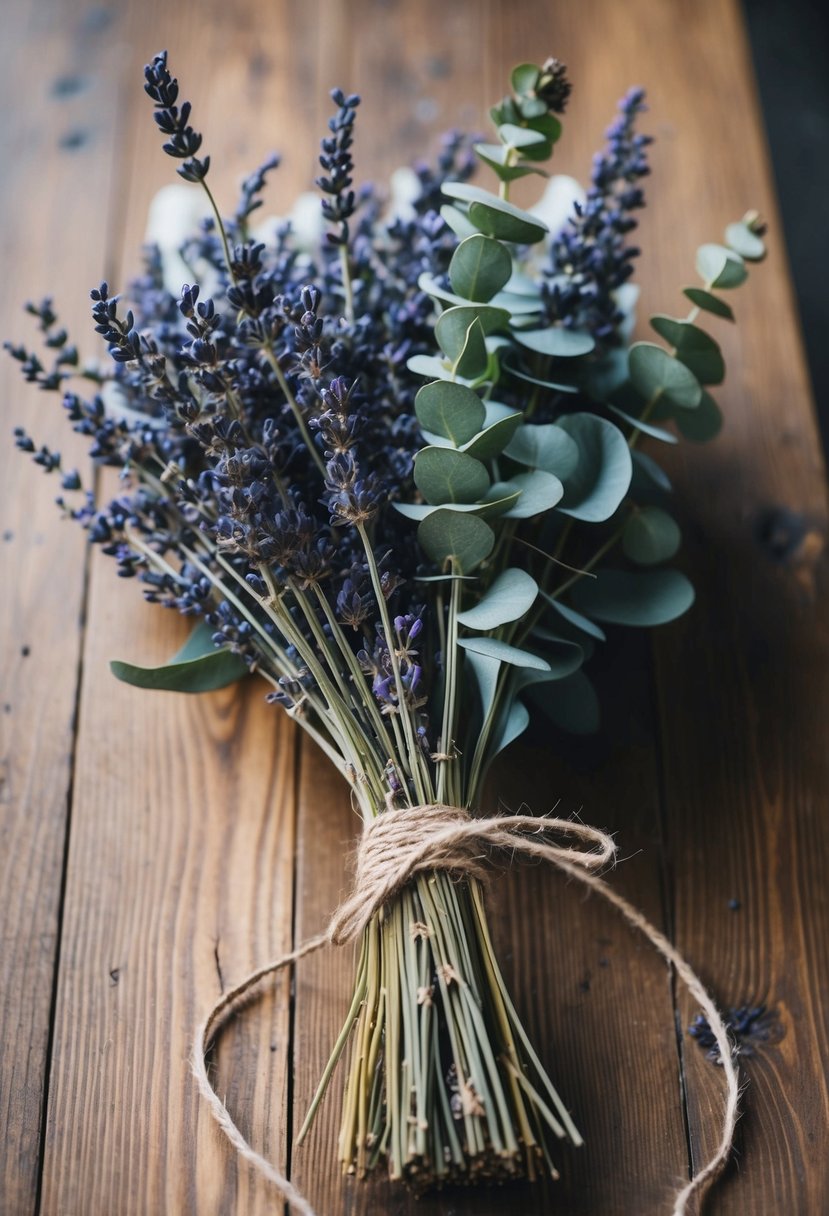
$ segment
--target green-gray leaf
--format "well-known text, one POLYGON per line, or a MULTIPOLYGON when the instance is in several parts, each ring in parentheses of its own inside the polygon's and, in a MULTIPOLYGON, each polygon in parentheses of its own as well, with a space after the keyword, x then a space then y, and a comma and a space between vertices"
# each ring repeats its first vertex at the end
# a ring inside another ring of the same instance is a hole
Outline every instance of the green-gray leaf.
POLYGON ((682 573, 673 569, 637 572, 609 569, 602 569, 595 580, 583 580, 573 588, 572 597, 578 609, 587 615, 604 622, 633 626, 655 626, 674 620, 688 610, 694 599, 693 587, 682 573))
POLYGON ((529 687, 526 693, 555 725, 573 734, 584 735, 595 733, 599 727, 600 715, 598 698, 592 683, 583 671, 577 671, 565 680, 554 682, 540 682, 529 687))
POLYGON ((686 287, 683 294, 697 307, 725 319, 735 321, 733 309, 727 303, 711 293, 697 287, 686 287))
MULTIPOLYGON (((664 491, 670 492, 672 488, 671 482, 667 475, 658 463, 646 453, 636 449, 632 454, 634 468, 644 475, 651 482, 664 491)), ((682 411, 676 417, 679 425, 681 420, 693 417, 695 412, 682 411)))
POLYGON ((504 624, 518 620, 530 609, 538 594, 538 588, 534 579, 526 572, 517 568, 508 568, 498 576, 477 604, 458 615, 458 622, 467 628, 480 631, 493 630, 504 624))
POLYGON ((723 421, 723 416, 714 398, 708 392, 704 392, 698 408, 693 411, 683 411, 675 416, 675 420, 679 430, 684 437, 695 442, 706 442, 716 437, 722 429, 723 421))
MULTIPOLYGON (((442 192, 449 197, 465 202, 469 205, 469 220, 484 234, 502 240, 524 244, 532 244, 542 240, 548 231, 546 224, 530 214, 515 207, 489 192, 466 183, 447 182, 442 185, 442 192)), ((534 149, 527 149, 529 155, 534 149)))
POLYGON ((507 250, 499 241, 481 234, 476 234, 463 240, 454 252, 449 268, 449 277, 454 292, 468 300, 485 303, 504 287, 512 274, 512 260, 507 250))
POLYGON ((462 573, 469 573, 489 555, 495 543, 495 534, 486 522, 474 514, 442 509, 435 511, 419 524, 418 540, 428 557, 442 568, 451 559, 462 573))
POLYGON ((569 606, 543 592, 543 597, 551 608, 561 615, 565 621, 597 640, 606 641, 606 636, 603 630, 594 622, 569 606))
POLYGON ((217 649, 212 642, 212 629, 201 621, 193 630, 184 646, 167 664, 154 668, 140 667, 117 660, 110 663, 111 672, 121 681, 140 688, 191 693, 200 693, 224 687, 237 681, 248 673, 247 664, 238 656, 225 649, 217 649))
POLYGON ((696 262, 697 272, 709 288, 730 289, 740 285, 747 279, 747 272, 742 259, 739 254, 728 248, 714 243, 701 245, 697 251, 696 262))
POLYGON ((526 729, 529 724, 530 718, 529 712, 522 702, 517 699, 505 706, 497 721, 490 743, 488 751, 490 761, 518 738, 526 729))
POLYGON ((523 149, 539 145, 546 142, 545 136, 541 133, 530 128, 508 123, 498 126, 498 135, 504 144, 516 149, 523 149))
POLYGON ((728 225, 725 231, 726 244, 743 258, 754 261, 759 261, 765 256, 766 250, 762 239, 748 227, 744 222, 740 221, 728 225))
POLYGON ((559 380, 555 381, 541 379, 521 370, 506 358, 502 358, 501 363, 502 367, 509 375, 525 382, 552 389, 559 392, 577 394, 579 390, 579 385, 565 383, 559 380))
POLYGON ((415 399, 415 410, 417 418, 424 430, 440 435, 459 446, 469 441, 481 430, 485 421, 485 407, 476 393, 466 386, 457 383, 438 380, 423 386, 418 392, 415 399))
POLYGON ((608 404, 608 409, 621 418, 634 428, 653 438, 669 444, 675 444, 679 441, 672 433, 654 425, 638 419, 612 404, 608 404))
POLYGON ((685 364, 671 356, 665 349, 653 343, 639 342, 630 347, 628 361, 630 378, 635 387, 647 401, 660 394, 678 406, 685 408, 695 408, 699 403, 702 391, 699 381, 685 364))
POLYGON ((650 322, 655 331, 675 348, 677 358, 688 367, 701 384, 720 384, 725 376, 725 365, 719 345, 702 329, 689 322, 662 315, 651 316, 650 322))
POLYGON ((501 496, 520 491, 520 496, 514 505, 506 513, 506 517, 519 519, 530 518, 551 509, 561 500, 564 490, 561 480, 552 474, 539 470, 513 476, 509 481, 494 483, 490 492, 494 496, 501 496))
POLYGON ((551 473, 564 482, 572 475, 579 461, 579 449, 575 440, 561 427, 555 424, 526 424, 518 427, 513 438, 505 450, 506 455, 520 464, 551 473))
POLYGON ((623 550, 630 559, 642 565, 654 565, 673 557, 679 548, 681 540, 680 530, 674 519, 660 507, 646 506, 635 511, 626 524, 623 535, 623 550))
POLYGON ((451 448, 427 447, 417 453, 414 465, 414 482, 431 506, 451 503, 473 504, 483 498, 490 486, 490 478, 485 466, 475 458, 451 448))
POLYGON ((632 472, 630 449, 621 431, 611 422, 588 413, 576 413, 560 417, 558 424, 576 442, 579 453, 578 463, 565 482, 565 491, 559 510, 577 519, 592 522, 600 522, 613 516, 629 489, 632 472))
POLYGON ((566 678, 581 667, 584 660, 584 651, 579 644, 571 640, 559 637, 542 630, 534 630, 532 637, 538 640, 539 647, 550 666, 550 671, 545 673, 529 669, 522 669, 516 676, 515 685, 516 689, 524 688, 530 684, 548 680, 557 680, 566 678))
POLYGON ((461 239, 477 234, 478 230, 464 211, 450 204, 443 204, 440 209, 441 216, 449 228, 461 239))
POLYGON ((514 91, 518 96, 523 98, 532 94, 538 81, 540 70, 537 65, 530 63, 522 63, 513 68, 511 75, 511 84, 514 91))
POLYGON ((550 666, 545 660, 530 652, 513 646, 493 638, 459 638, 458 645, 471 652, 493 658, 514 666, 532 668, 543 671, 550 671, 550 666))
POLYGON ((550 326, 544 329, 528 330, 513 330, 513 336, 519 344, 537 353, 560 358, 574 358, 583 356, 593 350, 595 342, 590 333, 563 328, 559 326, 550 326))
POLYGON ((470 455, 480 460, 490 459, 503 451, 512 438, 521 420, 522 414, 518 411, 512 411, 497 419, 466 443, 463 450, 470 455))

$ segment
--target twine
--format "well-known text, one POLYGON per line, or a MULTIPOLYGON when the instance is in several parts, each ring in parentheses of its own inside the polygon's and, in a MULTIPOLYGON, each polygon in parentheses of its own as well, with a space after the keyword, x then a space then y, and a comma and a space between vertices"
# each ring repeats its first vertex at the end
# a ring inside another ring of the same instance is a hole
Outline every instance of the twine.
POLYGON ((474 818, 461 808, 430 804, 381 813, 365 827, 358 853, 353 893, 338 908, 324 932, 257 970, 220 997, 197 1030, 192 1066, 200 1092, 219 1126, 241 1156, 270 1181, 293 1210, 303 1216, 319 1216, 309 1202, 277 1168, 248 1144, 208 1079, 206 1057, 224 1025, 252 999, 263 980, 328 944, 341 945, 357 939, 377 912, 421 872, 448 871, 467 879, 485 877, 495 850, 546 861, 587 886, 617 908, 627 922, 642 933, 664 959, 672 965, 705 1014, 718 1047, 726 1081, 726 1102, 719 1144, 714 1154, 675 1197, 671 1216, 687 1216, 691 1200, 699 1212, 704 1196, 723 1170, 730 1154, 738 1115, 739 1080, 731 1043, 723 1019, 699 978, 665 936, 645 916, 594 873, 613 862, 617 849, 610 835, 575 821, 525 815, 474 818), (548 840, 552 833, 576 841, 576 845, 555 845, 548 840))

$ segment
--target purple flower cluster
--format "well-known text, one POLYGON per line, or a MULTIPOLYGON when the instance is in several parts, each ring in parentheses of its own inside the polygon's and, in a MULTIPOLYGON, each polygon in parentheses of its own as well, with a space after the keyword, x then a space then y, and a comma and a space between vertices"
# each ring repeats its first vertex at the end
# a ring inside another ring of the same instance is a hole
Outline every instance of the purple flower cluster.
POLYGON ((619 103, 619 114, 608 130, 606 150, 596 154, 586 201, 552 244, 543 283, 547 320, 591 333, 596 340, 605 343, 612 342, 624 317, 615 294, 633 273, 632 261, 640 251, 626 243, 626 237, 638 225, 634 213, 644 205, 644 193, 639 183, 649 172, 646 150, 653 138, 635 131, 638 116, 646 110, 644 90, 633 87, 619 103))

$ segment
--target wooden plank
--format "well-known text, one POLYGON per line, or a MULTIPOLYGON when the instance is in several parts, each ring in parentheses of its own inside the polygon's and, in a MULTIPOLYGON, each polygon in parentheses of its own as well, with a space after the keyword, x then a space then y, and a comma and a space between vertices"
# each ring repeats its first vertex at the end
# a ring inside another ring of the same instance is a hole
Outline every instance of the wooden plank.
MULTIPOLYGON (((496 943, 520 1007, 589 1143, 582 1152, 562 1152, 562 1181, 550 1187, 459 1193, 417 1201, 382 1181, 364 1187, 339 1177, 334 1169, 339 1089, 335 1089, 306 1145, 295 1157, 295 1178, 326 1216, 348 1213, 500 1213, 507 1198, 529 1216, 555 1205, 571 1213, 658 1211, 687 1167, 670 985, 664 965, 630 936, 614 914, 548 874, 523 871, 500 880, 491 893, 496 943)), ((595 25, 575 13, 528 4, 492 5, 488 19, 474 3, 452 5, 449 30, 437 47, 433 30, 444 27, 445 5, 365 5, 352 19, 362 34, 343 57, 351 70, 345 86, 363 89, 358 155, 368 146, 374 174, 382 176, 397 164, 422 154, 425 138, 453 124, 476 130, 483 125, 487 107, 503 90, 512 64, 560 47, 581 87, 567 124, 567 139, 555 168, 584 175, 618 98, 642 66, 622 59, 596 64, 595 25)), ((498 795, 513 807, 524 802, 541 813, 561 796, 563 810, 623 831, 623 852, 641 854, 620 869, 617 883, 657 921, 661 921, 658 791, 646 650, 634 642, 631 656, 604 680, 628 694, 609 707, 605 732, 592 746, 557 740, 557 757, 546 747, 542 767, 526 751, 490 785, 490 810, 498 795)), ((310 748, 303 749, 297 888, 297 934, 301 939, 319 930, 349 881, 344 861, 357 826, 347 798, 310 748)), ((349 951, 330 958, 314 958, 301 964, 297 977, 295 1063, 296 1124, 300 1121, 345 1010, 354 970, 349 951)))
MULTIPOLYGON (((213 939, 229 944, 225 983, 284 944, 289 915, 291 832, 286 786, 292 779, 283 732, 250 689, 251 704, 223 693, 202 702, 172 703, 111 685, 104 663, 129 633, 159 657, 174 646, 180 630, 142 605, 96 563, 90 616, 95 632, 87 653, 75 819, 67 889, 67 954, 61 976, 43 1208, 54 1211, 265 1210, 274 1200, 258 1182, 236 1176, 231 1156, 197 1110, 184 1063, 193 1017, 217 988, 213 939), (275 729, 283 745, 279 772, 262 769, 275 729), (263 867, 241 912, 234 893, 247 889, 250 856, 263 867), (194 805, 169 807, 170 789, 188 791, 194 805), (193 740, 216 737, 219 746, 198 756, 193 740), (265 810, 270 790, 278 791, 278 811, 265 810), (130 726, 112 741, 112 721, 130 726), (249 819, 226 803, 244 801, 249 819)), ((674 10, 640 3, 624 8, 596 2, 541 15, 534 5, 493 6, 482 43, 473 40, 479 6, 452 5, 449 68, 427 60, 424 46, 447 13, 415 7, 322 5, 317 62, 367 93, 363 64, 383 64, 389 45, 402 45, 381 80, 383 124, 370 144, 370 172, 384 168, 457 112, 458 99, 472 97, 481 110, 510 62, 537 54, 543 37, 570 62, 581 90, 567 127, 572 147, 593 148, 615 96, 634 76, 651 85, 662 142, 643 243, 654 251, 643 276, 658 308, 676 290, 696 243, 735 212, 723 185, 749 141, 743 191, 766 183, 763 153, 750 118, 741 118, 721 174, 701 174, 723 136, 713 108, 730 96, 734 114, 752 116, 735 8, 709 3, 682 9, 689 40, 677 41, 674 10), (394 89, 402 66, 410 68, 411 91, 394 89), (685 220, 687 258, 677 239, 676 215, 685 220), (427 103, 412 126, 412 101, 422 92, 427 103), (715 53, 723 10, 728 37, 715 53)), ((555 1074, 577 1108, 583 1102, 590 1146, 552 1198, 574 1212, 651 1210, 682 1171, 681 1128, 673 1101, 677 1085, 661 1010, 671 1011, 665 976, 648 952, 626 940, 615 919, 539 874, 505 879, 499 907, 516 930, 500 939, 501 952, 514 950, 515 982, 537 1039, 551 1039, 555 1074), (515 915, 529 895, 540 925, 554 925, 560 944, 552 961, 537 954, 515 915), (623 1002, 637 986, 647 1009, 632 1031, 623 1002)), ((706 671, 706 686, 685 685, 694 723, 717 723, 692 749, 675 717, 666 713, 668 783, 681 938, 713 984, 736 957, 753 960, 745 982, 761 974, 759 950, 773 935, 763 912, 760 926, 712 910, 731 873, 715 866, 723 848, 718 801, 727 793, 740 802, 750 904, 761 906, 757 876, 768 876, 770 859, 749 835, 754 756, 746 746, 738 773, 720 756, 709 785, 706 763, 758 675, 740 671, 719 716, 712 712, 709 688, 722 671, 700 645, 723 615, 718 612, 659 646, 663 672, 706 671)), ((211 146, 217 165, 247 167, 260 151, 238 137, 254 95, 264 120, 279 113, 290 129, 303 170, 288 171, 286 197, 311 173, 309 113, 326 109, 320 80, 310 104, 308 13, 294 4, 275 7, 252 22, 239 6, 184 34, 160 8, 141 9, 141 41, 163 28, 182 79, 207 62, 213 75, 206 113, 225 116, 225 134, 211 146)), ((659 917, 654 765, 646 704, 627 720, 619 713, 599 781, 590 772, 596 752, 544 774, 538 787, 521 775, 508 779, 509 799, 546 807, 551 785, 590 820, 624 828, 624 847, 647 850, 617 876, 652 916, 659 917)), ((749 449, 768 475, 757 507, 785 502, 797 484, 809 523, 823 520, 817 477, 807 458, 816 448, 794 405, 782 424, 790 437, 783 480, 774 470, 779 438, 769 409, 749 447, 749 411, 731 379, 727 403, 737 400, 740 431, 683 467, 686 515, 726 544, 732 590, 756 565, 733 507, 729 521, 699 503, 699 484, 709 485, 726 505, 741 487, 732 470, 749 449)), ((787 990, 787 1007, 814 1019, 820 982, 807 983, 818 943, 784 878, 794 872, 818 906, 818 868, 825 846, 807 789, 783 765, 772 718, 751 708, 766 775, 763 822, 782 833, 798 804, 807 807, 797 822, 805 845, 787 853, 775 889, 774 988, 787 990), (801 926, 797 985, 783 974, 783 912, 801 926), (784 805, 777 795, 783 771, 794 790, 784 805)), ((355 823, 327 768, 306 748, 302 777, 303 838, 298 890, 300 937, 318 927, 344 887, 343 850, 355 823)), ((279 1155, 268 1089, 283 1081, 259 1062, 272 1041, 284 1052, 283 984, 234 1035, 221 1076, 257 1144, 279 1155)), ((345 996, 348 959, 309 961, 297 977, 297 1107, 328 1047, 335 995, 345 996)), ((330 1173, 331 1131, 337 1114, 328 1106, 318 1136, 298 1161, 297 1178, 328 1204, 323 1210, 409 1210, 409 1201, 381 1187, 353 1198, 330 1173)), ((739 306, 746 323, 731 344, 746 343, 746 385, 770 405, 769 385, 789 385, 792 366, 748 358, 752 315, 770 349, 769 318, 786 312, 787 350, 798 351, 783 268, 761 307, 744 291, 739 306)), ((757 1210, 771 1178, 782 1211, 799 1167, 796 1137, 787 1169, 762 1118, 728 1211, 757 1210)), ((737 624, 762 639, 772 605, 805 614, 798 597, 810 594, 809 542, 784 597, 778 570, 764 580, 770 606, 728 607, 737 624)), ((823 1098, 798 1070, 816 1064, 791 1027, 780 1053, 758 1071, 773 1111, 772 1076, 803 1086, 812 1118, 823 1098)), ((125 144, 135 163, 126 235, 134 236, 150 185, 144 174, 149 144, 145 111, 130 124, 125 144)), ((818 776, 819 688, 809 694, 810 750, 818 776)), ((459 1210, 471 1200, 454 1198, 417 1205, 420 1212, 459 1210)), ((703 591, 722 597, 724 557, 703 591)), ((760 683, 775 691, 782 675, 778 661, 760 683)), ((155 44, 138 51, 124 77, 130 80, 155 44)), ((701 1069, 699 1080, 716 1098, 718 1077, 701 1069)), ((802 401, 802 364, 795 353, 794 381, 802 401)), ((711 555, 698 541, 695 569, 711 555)), ((775 634, 789 645, 790 624, 775 634)), ((646 685, 633 684, 637 705, 646 685)), ((813 1182, 799 1196, 819 1195, 813 1182)))
MULTIPOLYGON (((263 703, 263 685, 198 698, 145 694, 114 682, 106 663, 116 655, 153 663, 176 650, 186 630, 183 620, 143 604, 137 586, 119 583, 109 560, 96 553, 93 563, 66 897, 65 942, 58 989, 42 1206, 43 1213, 271 1212, 274 1198, 262 1181, 242 1168, 198 1100, 187 1062, 196 1021, 221 989, 290 944, 294 839, 294 733, 288 720, 263 703)), ((158 187, 177 179, 160 143, 142 87, 142 64, 165 44, 215 162, 211 179, 222 203, 232 206, 238 181, 278 142, 288 154, 302 152, 301 59, 280 36, 290 5, 272 5, 262 17, 252 9, 215 10, 194 25, 191 9, 156 4, 118 10, 120 86, 128 108, 113 161, 119 184, 118 284, 135 268, 149 199, 158 187), (287 94, 293 98, 291 131, 274 127, 273 114, 287 111, 287 94)), ((223 1039, 215 1082, 259 1147, 278 1160, 284 1153, 281 1111, 286 1107, 289 979, 285 977, 223 1039)), ((289 167, 276 193, 276 207, 293 197, 297 185, 289 167)), ((309 16, 294 23, 310 48, 309 16)))
MULTIPOLYGON (((21 425, 64 455, 65 468, 85 468, 84 447, 64 423, 59 400, 22 383, 19 368, 4 352, 0 364, 0 483, 3 499, 0 552, 0 631, 4 639, 0 685, 0 943, 0 1118, 5 1146, 0 1162, 0 1210, 21 1216, 36 1209, 53 977, 58 945, 69 787, 72 773, 73 725, 82 633, 85 543, 80 529, 60 522, 53 500, 60 487, 55 475, 47 481, 12 447, 11 428, 21 425)), ((2 185, 0 211, 4 289, 0 303, 1 337, 38 348, 34 322, 22 314, 23 301, 53 295, 58 312, 73 334, 88 331, 87 285, 99 280, 105 262, 101 236, 109 221, 109 153, 117 118, 110 102, 111 73, 105 67, 93 78, 89 73, 89 55, 107 56, 108 31, 89 26, 87 5, 79 2, 30 4, 12 0, 3 7, 4 68, 0 82, 2 185)))
MULTIPOLYGON (((829 860, 829 825, 824 808, 829 770, 825 733, 829 719, 825 476, 780 227, 738 4, 708 4, 688 9, 681 64, 674 55, 659 67, 660 113, 673 124, 675 153, 661 183, 666 205, 655 225, 658 278, 666 289, 681 270, 674 217, 681 208, 693 243, 748 205, 756 205, 770 221, 770 257, 735 299, 740 329, 721 334, 730 371, 722 397, 727 427, 713 449, 685 454, 676 464, 676 480, 695 525, 689 538, 689 559, 699 590, 697 607, 680 628, 659 638, 657 651, 677 940, 725 1005, 766 1003, 780 1012, 781 1043, 761 1044, 744 1066, 749 1082, 739 1140, 739 1161, 711 1207, 717 1213, 823 1211, 829 1189, 829 1097, 826 1084, 828 963, 826 871, 829 860)), ((691 1043, 686 1052, 695 1157, 707 1149, 721 1105, 710 1089, 711 1065, 691 1043)), ((684 1001, 681 1020, 687 1025, 694 1011, 684 1001)))

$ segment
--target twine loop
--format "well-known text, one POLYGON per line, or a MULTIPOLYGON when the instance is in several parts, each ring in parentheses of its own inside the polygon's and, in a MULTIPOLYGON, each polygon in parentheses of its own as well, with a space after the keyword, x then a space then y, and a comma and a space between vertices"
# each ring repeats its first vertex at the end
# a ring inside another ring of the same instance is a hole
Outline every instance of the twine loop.
POLYGON ((505 851, 515 856, 546 861, 594 891, 616 908, 630 925, 640 931, 668 964, 672 965, 704 1012, 720 1052, 726 1084, 726 1101, 718 1147, 713 1155, 673 1198, 673 1216, 686 1216, 692 1204, 698 1213, 706 1192, 721 1173, 730 1154, 738 1115, 739 1079, 728 1032, 717 1007, 694 971, 672 944, 647 918, 594 872, 614 862, 617 849, 610 835, 577 821, 518 814, 478 819, 460 808, 435 803, 382 812, 366 826, 358 848, 355 881, 351 895, 339 906, 324 932, 255 971, 221 996, 198 1028, 192 1063, 198 1087, 217 1123, 243 1159, 252 1164, 277 1190, 293 1211, 306 1216, 318 1216, 306 1197, 267 1159, 255 1151, 243 1136, 208 1078, 206 1057, 224 1025, 255 996, 262 981, 328 944, 343 945, 358 937, 378 911, 418 875, 442 870, 468 880, 482 879, 491 867, 494 853, 505 851), (569 845, 555 844, 549 838, 552 834, 577 842, 569 845))
POLYGON ((367 824, 358 847, 355 879, 352 893, 337 909, 328 927, 328 939, 337 946, 356 940, 375 914, 420 873, 442 871, 456 874, 459 878, 483 880, 492 864, 492 855, 497 851, 553 862, 564 861, 593 872, 613 862, 617 849, 610 835, 576 821, 520 814, 476 819, 462 809, 435 802, 382 813, 367 824), (588 848, 556 845, 547 840, 551 834, 572 838, 588 848))

